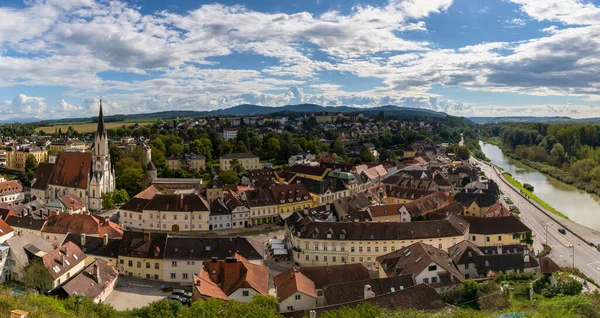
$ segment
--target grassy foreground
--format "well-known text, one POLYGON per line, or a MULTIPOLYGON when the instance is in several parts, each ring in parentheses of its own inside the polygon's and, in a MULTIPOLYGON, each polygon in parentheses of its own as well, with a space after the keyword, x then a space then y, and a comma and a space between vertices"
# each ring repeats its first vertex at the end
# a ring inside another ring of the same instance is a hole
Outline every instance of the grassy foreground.
POLYGON ((566 219, 570 219, 568 217, 557 210, 542 200, 530 191, 524 188, 522 184, 517 180, 513 179, 512 175, 508 173, 504 172, 503 175, 507 181, 508 181, 513 185, 521 190, 521 192, 525 194, 543 207, 554 214, 566 219))

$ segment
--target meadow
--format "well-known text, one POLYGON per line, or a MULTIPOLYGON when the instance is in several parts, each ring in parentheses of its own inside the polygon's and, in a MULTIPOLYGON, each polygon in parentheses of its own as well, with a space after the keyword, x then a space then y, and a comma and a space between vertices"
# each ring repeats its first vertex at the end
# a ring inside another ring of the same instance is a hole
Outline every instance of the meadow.
MULTIPOLYGON (((44 126, 34 129, 38 132, 42 130, 47 133, 53 133, 59 129, 66 132, 70 126, 79 133, 85 133, 94 132, 97 128, 97 123, 76 123, 72 124, 61 124, 50 126, 44 126)), ((134 122, 109 122, 104 124, 106 129, 118 128, 124 125, 128 126, 134 124, 134 122)), ((153 122, 138 122, 138 125, 143 126, 151 125, 153 122)))

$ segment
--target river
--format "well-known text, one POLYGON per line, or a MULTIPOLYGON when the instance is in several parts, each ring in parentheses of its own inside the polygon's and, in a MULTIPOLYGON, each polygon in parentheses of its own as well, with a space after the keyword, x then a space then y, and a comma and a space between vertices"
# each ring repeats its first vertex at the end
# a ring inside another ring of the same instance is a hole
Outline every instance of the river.
POLYGON ((525 165, 519 161, 512 159, 505 155, 499 147, 491 144, 484 143, 480 141, 481 148, 485 155, 490 159, 492 163, 503 168, 507 172, 511 173, 513 177, 523 183, 528 183, 534 186, 534 193, 541 199, 570 218, 571 220, 575 222, 596 230, 600 230, 600 196, 585 192, 542 173, 525 165))

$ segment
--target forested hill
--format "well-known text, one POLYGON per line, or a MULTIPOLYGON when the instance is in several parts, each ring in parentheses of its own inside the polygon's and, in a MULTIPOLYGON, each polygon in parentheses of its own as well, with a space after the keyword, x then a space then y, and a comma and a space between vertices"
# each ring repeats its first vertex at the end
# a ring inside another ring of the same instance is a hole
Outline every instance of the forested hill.
MULTIPOLYGON (((365 115, 372 115, 383 111, 386 115, 392 115, 396 117, 404 117, 408 118, 423 117, 444 118, 450 116, 445 113, 426 109, 394 106, 390 105, 371 108, 361 108, 345 106, 334 107, 330 106, 322 106, 311 104, 302 104, 298 105, 290 105, 278 107, 274 107, 251 105, 239 105, 234 107, 209 111, 191 111, 187 110, 179 111, 167 111, 137 114, 122 114, 105 116, 105 121, 110 122, 141 120, 158 118, 165 119, 197 117, 195 118, 205 117, 228 116, 252 116, 271 115, 288 116, 301 115, 304 113, 327 112, 332 113, 361 113, 365 115)), ((88 117, 86 118, 72 118, 41 121, 41 123, 80 122, 95 121, 97 117, 88 117)))
POLYGON ((566 121, 575 120, 571 118, 566 116, 539 117, 531 116, 510 116, 506 117, 469 117, 470 120, 474 122, 479 124, 492 123, 502 123, 506 122, 521 123, 544 122, 566 121))

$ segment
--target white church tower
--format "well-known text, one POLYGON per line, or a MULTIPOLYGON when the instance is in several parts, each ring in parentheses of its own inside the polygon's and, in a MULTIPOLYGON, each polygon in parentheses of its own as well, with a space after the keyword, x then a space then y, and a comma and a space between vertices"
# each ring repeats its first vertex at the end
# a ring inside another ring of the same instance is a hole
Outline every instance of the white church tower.
POLYGON ((102 101, 100 99, 100 106, 98 122, 92 157, 92 176, 90 181, 89 196, 90 209, 95 210, 100 210, 102 206, 101 203, 101 197, 102 193, 109 193, 115 191, 115 181, 114 170, 111 164, 108 143, 108 137, 104 126, 104 122, 102 105, 102 101))

